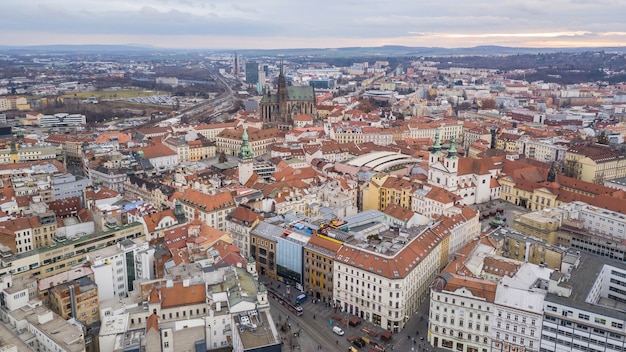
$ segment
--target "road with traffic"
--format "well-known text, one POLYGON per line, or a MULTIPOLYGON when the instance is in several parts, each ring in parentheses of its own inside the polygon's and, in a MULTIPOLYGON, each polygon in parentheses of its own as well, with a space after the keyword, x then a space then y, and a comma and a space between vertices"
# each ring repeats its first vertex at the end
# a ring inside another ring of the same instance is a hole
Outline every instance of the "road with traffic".
MULTIPOLYGON (((427 302, 421 305, 418 311, 409 319, 404 330, 398 333, 392 334, 391 341, 382 341, 381 336, 385 330, 371 323, 362 321, 358 326, 352 326, 336 319, 338 315, 345 321, 354 316, 333 308, 323 302, 315 302, 309 299, 301 304, 304 313, 300 316, 295 315, 274 299, 270 299, 272 317, 284 342, 283 351, 289 352, 294 351, 348 351, 349 346, 356 347, 347 340, 351 337, 365 337, 386 351, 419 351, 437 351, 426 343, 428 314, 428 306, 427 302), (340 327, 344 334, 340 336, 333 331, 334 326, 340 327)), ((271 289, 282 293, 285 298, 293 300, 300 292, 290 286, 288 294, 286 284, 266 278, 259 279, 269 285, 271 289)), ((370 344, 356 350, 369 352, 376 345, 370 344)))

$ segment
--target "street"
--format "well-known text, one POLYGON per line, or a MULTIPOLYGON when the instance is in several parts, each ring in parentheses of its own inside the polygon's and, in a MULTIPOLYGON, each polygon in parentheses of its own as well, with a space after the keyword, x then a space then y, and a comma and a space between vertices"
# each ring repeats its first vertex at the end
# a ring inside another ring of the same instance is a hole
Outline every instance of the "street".
MULTIPOLYGON (((357 350, 364 351, 375 351, 375 344, 387 351, 446 351, 444 350, 436 350, 427 344, 428 302, 423 303, 415 314, 408 321, 404 330, 396 334, 392 334, 391 341, 381 341, 381 335, 385 330, 371 323, 362 321, 358 326, 354 327, 332 318, 337 314, 347 318, 352 317, 343 312, 335 310, 322 302, 313 303, 310 298, 301 304, 303 308, 303 316, 296 316, 275 300, 270 298, 270 303, 272 316, 284 341, 283 351, 346 351, 351 344, 348 340, 349 337, 365 337, 373 342, 357 350), (344 332, 344 336, 339 336, 332 331, 333 326, 339 326, 344 332), (376 332, 376 337, 364 332, 371 331, 376 332), (286 327, 285 332, 281 331, 281 327, 286 327), (300 332, 299 336, 293 336, 296 332, 300 332)), ((266 283, 272 289, 286 295, 286 286, 282 283, 263 277, 258 280, 266 283)), ((292 297, 297 296, 300 292, 291 287, 290 292, 292 297)))

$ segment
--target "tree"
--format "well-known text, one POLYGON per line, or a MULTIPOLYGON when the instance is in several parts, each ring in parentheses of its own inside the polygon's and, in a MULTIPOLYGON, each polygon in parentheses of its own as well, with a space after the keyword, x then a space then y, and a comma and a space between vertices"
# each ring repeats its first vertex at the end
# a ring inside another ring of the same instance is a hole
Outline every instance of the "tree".
POLYGON ((374 104, 372 104, 372 102, 366 99, 364 99, 359 101, 359 109, 363 111, 364 113, 368 113, 374 110, 375 108, 374 104))
POLYGON ((495 99, 485 99, 481 101, 481 107, 486 110, 493 109, 497 108, 497 105, 495 99))
POLYGON ((600 144, 608 145, 609 143, 609 139, 604 130, 598 135, 597 139, 597 143, 600 144))
POLYGON ((566 160, 564 166, 564 170, 563 172, 565 176, 578 179, 578 170, 580 169, 580 165, 576 160, 570 159, 571 160, 566 160))
POLYGON ((221 152, 219 156, 219 160, 218 158, 219 163, 224 163, 228 161, 228 160, 224 152, 221 152))

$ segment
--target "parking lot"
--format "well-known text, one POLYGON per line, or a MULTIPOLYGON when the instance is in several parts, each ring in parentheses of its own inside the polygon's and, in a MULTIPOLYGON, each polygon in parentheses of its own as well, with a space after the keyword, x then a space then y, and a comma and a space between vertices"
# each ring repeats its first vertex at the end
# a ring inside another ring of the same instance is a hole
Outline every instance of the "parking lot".
POLYGON ((491 222, 495 217, 498 212, 504 220, 507 226, 511 226, 515 219, 522 214, 530 212, 530 209, 519 206, 500 200, 494 200, 487 203, 473 205, 469 206, 481 212, 481 227, 483 231, 490 226, 491 222), (501 212, 497 211, 501 209, 501 212))

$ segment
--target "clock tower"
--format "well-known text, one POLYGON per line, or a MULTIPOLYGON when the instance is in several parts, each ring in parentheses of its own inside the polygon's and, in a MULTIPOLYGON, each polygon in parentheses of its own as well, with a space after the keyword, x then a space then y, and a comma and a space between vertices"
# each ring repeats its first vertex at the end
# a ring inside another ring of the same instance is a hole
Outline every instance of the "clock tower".
POLYGON ((239 183, 243 185, 249 180, 253 173, 254 155, 249 145, 247 130, 247 126, 245 124, 243 128, 242 143, 238 153, 238 163, 239 179, 239 183))

